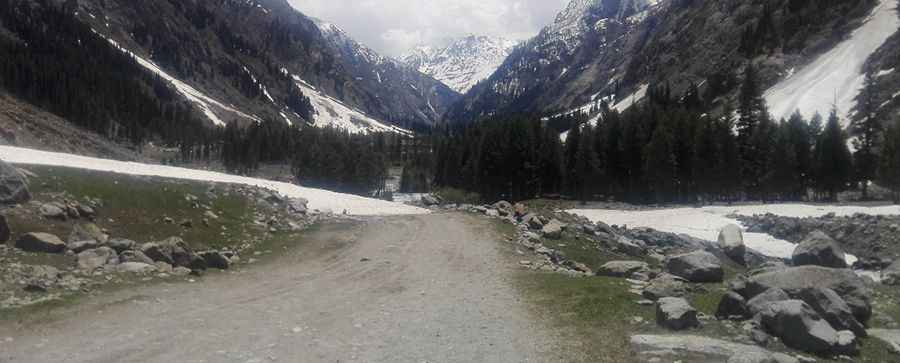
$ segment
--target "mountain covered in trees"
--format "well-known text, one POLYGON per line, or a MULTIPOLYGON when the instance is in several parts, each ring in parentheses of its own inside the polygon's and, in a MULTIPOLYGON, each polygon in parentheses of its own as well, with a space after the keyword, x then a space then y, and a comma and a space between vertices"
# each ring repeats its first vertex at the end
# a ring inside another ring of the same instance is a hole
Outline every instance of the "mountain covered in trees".
MULTIPOLYGON (((0 40, 11 46, 25 47, 42 41, 47 47, 15 53, 11 47, 7 58, 17 58, 20 67, 59 69, 68 71, 20 74, 3 78, 7 82, 31 83, 57 95, 46 95, 38 104, 69 118, 73 108, 97 108, 96 102, 113 102, 113 97, 100 97, 124 87, 133 88, 123 93, 145 93, 153 105, 118 102, 118 106, 102 105, 105 113, 117 108, 124 114, 93 117, 90 123, 105 124, 92 129, 114 138, 127 134, 155 137, 170 126, 148 126, 160 130, 134 129, 130 123, 162 123, 151 119, 172 119, 171 123, 185 124, 186 119, 222 127, 233 120, 244 125, 269 119, 276 119, 289 124, 344 125, 357 125, 359 130, 424 129, 430 127, 458 95, 443 84, 400 63, 381 56, 351 39, 334 26, 327 26, 296 11, 284 0, 239 1, 233 0, 145 1, 75 0, 10 0, 3 3, 5 21, 0 22, 0 40), (105 82, 88 74, 72 74, 76 68, 71 64, 88 65, 87 69, 110 70, 129 82, 117 87, 97 87, 105 82), (168 110, 176 106, 164 105, 163 110, 138 117, 142 107, 157 108, 166 103, 179 105, 177 111, 168 110), (117 59, 134 65, 116 65, 104 59, 117 59), (86 92, 77 92, 78 87, 91 88, 86 92)), ((35 91, 5 86, 13 95, 31 102, 36 101, 35 91)))
MULTIPOLYGON (((760 87, 764 90, 789 77, 848 37, 867 20, 873 9, 884 4, 893 8, 895 0, 757 0, 741 1, 719 0, 573 0, 564 11, 535 37, 513 52, 491 77, 474 88, 447 113, 448 121, 472 121, 506 113, 527 112, 553 115, 577 110, 599 112, 599 104, 604 102, 621 109, 642 98, 648 85, 666 85, 679 95, 695 84, 709 103, 710 110, 721 110, 726 100, 735 101, 741 76, 746 66, 751 63, 758 71, 760 87)), ((880 59, 892 61, 878 64, 869 62, 866 71, 882 72, 892 69, 894 46, 883 50, 880 59)), ((852 110, 838 110, 843 116, 852 110)), ((884 96, 889 101, 893 92, 884 96)), ((896 90, 897 82, 889 86, 896 90)))

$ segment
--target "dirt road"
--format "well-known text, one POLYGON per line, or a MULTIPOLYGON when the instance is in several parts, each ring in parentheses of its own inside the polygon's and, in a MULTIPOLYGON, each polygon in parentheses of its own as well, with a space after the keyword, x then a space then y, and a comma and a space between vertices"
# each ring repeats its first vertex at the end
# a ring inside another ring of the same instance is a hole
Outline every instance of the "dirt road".
POLYGON ((457 214, 375 219, 357 227, 325 227, 315 233, 300 247, 291 249, 275 260, 236 272, 210 275, 195 283, 161 284, 117 292, 85 302, 46 322, 24 326, 0 325, 0 362, 419 362, 533 362, 556 361, 552 337, 534 321, 509 281, 514 265, 501 253, 497 235, 484 220, 457 214))

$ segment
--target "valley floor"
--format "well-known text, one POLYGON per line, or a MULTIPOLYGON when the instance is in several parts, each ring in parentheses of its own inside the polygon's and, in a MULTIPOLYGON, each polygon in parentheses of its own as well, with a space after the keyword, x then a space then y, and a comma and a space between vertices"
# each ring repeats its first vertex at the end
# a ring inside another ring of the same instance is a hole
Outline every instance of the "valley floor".
POLYGON ((507 260, 499 242, 501 238, 490 221, 463 214, 437 214, 409 217, 376 218, 355 226, 327 224, 315 230, 298 245, 268 262, 230 274, 209 275, 202 283, 159 284, 121 291, 57 311, 42 321, 27 323, 0 323, 0 362, 272 362, 529 362, 568 361, 553 343, 552 335, 539 324, 513 287, 516 264, 507 260))

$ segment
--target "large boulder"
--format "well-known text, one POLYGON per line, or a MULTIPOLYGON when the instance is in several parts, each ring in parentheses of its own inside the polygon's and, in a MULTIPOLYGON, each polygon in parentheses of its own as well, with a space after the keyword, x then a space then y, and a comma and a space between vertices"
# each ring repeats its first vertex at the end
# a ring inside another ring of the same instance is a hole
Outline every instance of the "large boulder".
POLYGON ((687 292, 687 286, 684 279, 664 272, 652 280, 650 282, 644 289, 642 293, 642 296, 650 300, 657 300, 666 297, 683 297, 687 292))
POLYGON ((700 323, 697 317, 697 311, 684 298, 670 297, 665 297, 658 300, 656 304, 656 316, 657 324, 663 327, 673 330, 682 330, 699 327, 700 323))
POLYGON ((871 316, 872 291, 867 286, 865 280, 849 269, 836 269, 817 266, 800 266, 762 273, 749 277, 740 292, 746 298, 750 299, 772 288, 780 288, 795 298, 804 289, 820 287, 834 290, 850 307, 859 322, 866 323, 871 316))
POLYGON ((113 249, 106 247, 101 247, 95 249, 84 251, 77 255, 77 262, 79 270, 87 271, 89 272, 108 265, 114 265, 118 264, 119 260, 117 253, 113 249))
POLYGON ((761 294, 754 297, 747 302, 747 308, 750 316, 754 316, 760 313, 767 308, 769 304, 776 302, 791 300, 791 296, 789 295, 783 290, 779 288, 772 288, 761 294))
POLYGON ((62 253, 66 248, 66 243, 56 236, 48 233, 28 233, 19 237, 15 243, 15 247, 25 251, 32 252, 55 253, 62 253))
POLYGON ((770 303, 761 314, 761 321, 764 328, 771 334, 780 338, 787 345, 796 349, 815 354, 824 355, 853 353, 855 349, 855 337, 848 340, 849 336, 845 333, 840 334, 832 327, 807 304, 800 300, 789 300, 770 303))
POLYGON ((772 352, 758 346, 741 344, 702 336, 678 335, 636 335, 631 337, 630 341, 631 349, 640 356, 640 361, 685 362, 697 362, 710 363, 714 362, 741 363, 797 363, 798 359, 782 353, 772 352))
POLYGON ((67 244, 67 249, 72 252, 76 254, 87 250, 94 249, 101 246, 98 242, 94 240, 82 240, 84 241, 71 242, 67 244))
POLYGON ((729 224, 720 231, 718 238, 718 243, 726 255, 733 260, 740 263, 744 263, 745 259, 746 249, 744 242, 742 229, 738 226, 734 224, 729 224))
POLYGON ((722 282, 724 278, 724 272, 720 260, 714 255, 705 251, 696 251, 691 253, 674 256, 667 259, 665 267, 666 271, 673 275, 681 277, 691 282, 702 283, 722 282))
POLYGON ((847 268, 846 255, 836 241, 821 231, 814 231, 798 244, 793 253, 792 260, 795 266, 812 265, 835 268, 847 268))
POLYGON ((650 268, 648 263, 639 261, 612 261, 601 266, 597 272, 597 276, 622 277, 629 277, 638 272, 647 272, 650 268))
POLYGON ((32 199, 27 185, 27 181, 20 171, 15 167, 1 160, 0 161, 0 204, 22 204, 32 199))
POLYGON ((119 254, 125 251, 134 249, 137 244, 135 241, 121 238, 112 238, 107 241, 106 245, 111 248, 115 249, 119 254))
POLYGON ((156 262, 163 262, 167 264, 171 265, 175 262, 172 257, 172 251, 170 246, 158 243, 152 242, 143 244, 140 251, 142 253, 151 259, 156 262))
POLYGON ((105 244, 109 239, 109 237, 100 227, 93 223, 85 223, 83 224, 76 224, 68 237, 68 242, 70 243, 82 241, 93 240, 101 244, 105 244))
POLYGON ((798 299, 803 300, 828 322, 831 326, 837 330, 847 330, 851 331, 858 337, 866 337, 867 333, 865 328, 854 316, 849 306, 834 290, 817 287, 801 290, 798 295, 798 299))
MULTIPOLYGON (((287 206, 289 211, 293 213, 304 214, 308 213, 308 200, 303 198, 289 198, 287 206)), ((212 215, 217 218, 209 218, 212 219, 218 219, 218 216, 212 215)))
POLYGON ((564 227, 563 223, 553 218, 550 222, 543 226, 542 231, 543 235, 547 238, 552 239, 560 239, 562 236, 562 232, 564 227))

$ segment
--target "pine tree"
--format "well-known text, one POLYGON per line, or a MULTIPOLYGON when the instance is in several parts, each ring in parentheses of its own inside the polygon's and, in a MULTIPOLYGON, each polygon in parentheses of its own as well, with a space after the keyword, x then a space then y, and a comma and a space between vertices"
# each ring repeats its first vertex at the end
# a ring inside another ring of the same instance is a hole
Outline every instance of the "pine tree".
POLYGON ((881 183, 892 191, 893 197, 895 203, 900 203, 900 125, 896 124, 886 130, 879 166, 879 179, 881 183))
POLYGON ((662 203, 670 201, 677 184, 677 162, 675 154, 674 138, 668 126, 664 123, 660 123, 654 132, 649 144, 645 148, 646 169, 645 173, 656 202, 662 203))
POLYGON ((861 101, 858 106, 858 120, 851 125, 852 134, 857 138, 853 141, 856 152, 854 156, 855 175, 861 186, 863 199, 869 199, 869 183, 876 178, 878 167, 878 159, 877 152, 883 131, 881 122, 877 116, 878 107, 876 99, 877 83, 875 76, 871 73, 867 73, 865 81, 865 85, 861 94, 861 101))
POLYGON ((756 134, 760 124, 768 121, 769 117, 767 108, 758 83, 756 71, 752 64, 748 64, 745 71, 744 80, 739 93, 739 118, 737 122, 739 152, 741 157, 742 175, 744 179, 744 189, 752 196, 758 196, 765 163, 763 151, 758 149, 761 137, 756 134))
POLYGON ((852 157, 847 145, 845 133, 840 124, 838 113, 836 107, 831 113, 824 130, 820 137, 816 147, 817 187, 826 194, 829 201, 837 201, 837 194, 845 190, 851 179, 852 169, 852 157))
POLYGON ((591 191, 596 174, 599 166, 599 162, 594 147, 593 132, 588 124, 580 134, 581 137, 578 143, 578 148, 576 152, 575 169, 574 175, 577 176, 573 184, 575 188, 576 198, 583 202, 587 202, 591 195, 591 191))

